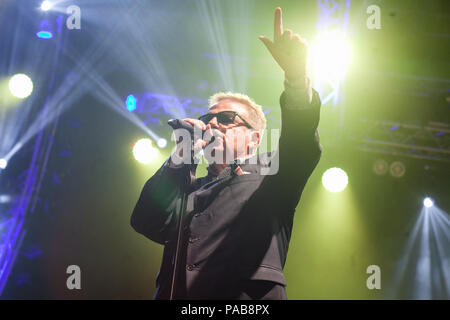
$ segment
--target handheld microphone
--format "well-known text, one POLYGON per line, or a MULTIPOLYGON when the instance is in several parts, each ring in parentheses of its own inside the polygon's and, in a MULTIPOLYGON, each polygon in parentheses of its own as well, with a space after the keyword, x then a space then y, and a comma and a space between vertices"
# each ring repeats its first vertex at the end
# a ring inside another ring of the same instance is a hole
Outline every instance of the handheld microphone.
MULTIPOLYGON (((169 121, 168 119, 168 124, 174 129, 172 130, 183 129, 187 130, 192 134, 190 135, 194 135, 194 126, 183 120, 177 119, 170 119, 169 121)), ((212 136, 209 142, 210 143, 214 142, 215 140, 215 136, 212 136)))
POLYGON ((169 121, 168 119, 168 124, 175 130, 180 128, 188 130, 189 132, 193 134, 194 132, 194 127, 190 124, 185 121, 177 119, 170 119, 169 121))

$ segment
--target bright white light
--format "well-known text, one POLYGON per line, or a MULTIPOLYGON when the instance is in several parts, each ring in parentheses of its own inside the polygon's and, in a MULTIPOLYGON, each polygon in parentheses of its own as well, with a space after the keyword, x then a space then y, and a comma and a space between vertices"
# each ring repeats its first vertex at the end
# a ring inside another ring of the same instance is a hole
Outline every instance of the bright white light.
POLYGON ((141 163, 146 164, 150 163, 155 159, 158 154, 158 150, 157 149, 153 147, 152 142, 150 139, 141 139, 136 142, 136 143, 133 148, 133 154, 136 160, 141 163))
POLYGON ((46 0, 42 2, 41 6, 41 10, 46 11, 50 10, 52 7, 53 6, 51 2, 46 0))
POLYGON ((0 159, 0 169, 4 169, 6 168, 8 163, 6 159, 0 159))
POLYGON ((10 80, 9 81, 9 88, 12 95, 16 97, 21 99, 25 98, 29 96, 33 90, 33 85, 32 81, 27 75, 23 74, 15 74, 17 75, 12 76, 10 80))
POLYGON ((159 148, 165 148, 167 145, 167 140, 163 138, 159 138, 161 139, 158 139, 157 144, 159 148))
POLYGON ((13 198, 9 195, 4 194, 0 195, 0 203, 7 203, 11 202, 11 198, 13 198))
POLYGON ((311 45, 310 52, 310 68, 313 74, 314 80, 321 82, 332 81, 339 81, 344 77, 351 59, 351 50, 344 34, 336 30, 320 34, 315 42, 311 45))
POLYGON ((433 204, 434 204, 432 199, 428 197, 426 197, 423 202, 423 205, 428 208, 433 206, 433 204))
POLYGON ((343 170, 339 168, 331 168, 327 170, 326 170, 322 177, 322 183, 325 188, 326 189, 331 192, 339 192, 343 190, 344 190, 348 183, 348 177, 344 170, 343 170))

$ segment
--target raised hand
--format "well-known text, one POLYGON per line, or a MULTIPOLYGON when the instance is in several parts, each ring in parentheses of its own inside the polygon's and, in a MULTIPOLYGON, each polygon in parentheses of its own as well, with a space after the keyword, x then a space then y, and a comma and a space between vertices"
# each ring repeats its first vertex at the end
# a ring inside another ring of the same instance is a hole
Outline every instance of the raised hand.
POLYGON ((290 29, 283 30, 282 17, 282 13, 281 8, 275 8, 274 29, 274 38, 273 42, 264 36, 259 36, 259 38, 267 48, 275 60, 285 73, 286 79, 291 82, 297 82, 305 79, 306 73, 307 47, 307 42, 297 34, 294 34, 290 29))

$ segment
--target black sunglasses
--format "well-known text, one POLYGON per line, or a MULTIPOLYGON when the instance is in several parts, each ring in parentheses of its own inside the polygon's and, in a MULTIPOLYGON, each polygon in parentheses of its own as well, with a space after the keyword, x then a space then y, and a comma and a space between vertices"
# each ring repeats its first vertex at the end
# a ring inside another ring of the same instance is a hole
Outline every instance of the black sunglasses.
POLYGON ((245 125, 251 129, 253 129, 251 125, 236 112, 234 111, 221 111, 223 112, 215 113, 210 113, 200 116, 199 119, 207 125, 214 117, 216 117, 218 122, 224 125, 234 124, 235 119, 237 115, 245 124, 245 125))

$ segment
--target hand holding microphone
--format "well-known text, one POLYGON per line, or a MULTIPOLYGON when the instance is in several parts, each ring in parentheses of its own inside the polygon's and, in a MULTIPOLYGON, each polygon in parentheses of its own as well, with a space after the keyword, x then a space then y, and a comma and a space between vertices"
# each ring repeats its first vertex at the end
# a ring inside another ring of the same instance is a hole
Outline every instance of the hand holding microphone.
MULTIPOLYGON (((188 160, 183 157, 186 156, 183 151, 186 150, 191 150, 191 156, 195 157, 201 150, 214 141, 214 136, 211 127, 206 125, 203 121, 195 119, 186 118, 182 120, 178 119, 172 119, 167 122, 174 130, 175 137, 177 145, 175 155, 186 160, 188 160), (209 129, 212 132, 208 132, 209 129)), ((185 163, 187 161, 182 161, 185 163)))
POLYGON ((186 122, 187 119, 183 120, 175 119, 172 119, 168 120, 168 123, 174 130, 179 129, 183 129, 188 130, 188 131, 193 133, 194 131, 194 126, 190 123, 186 122))

